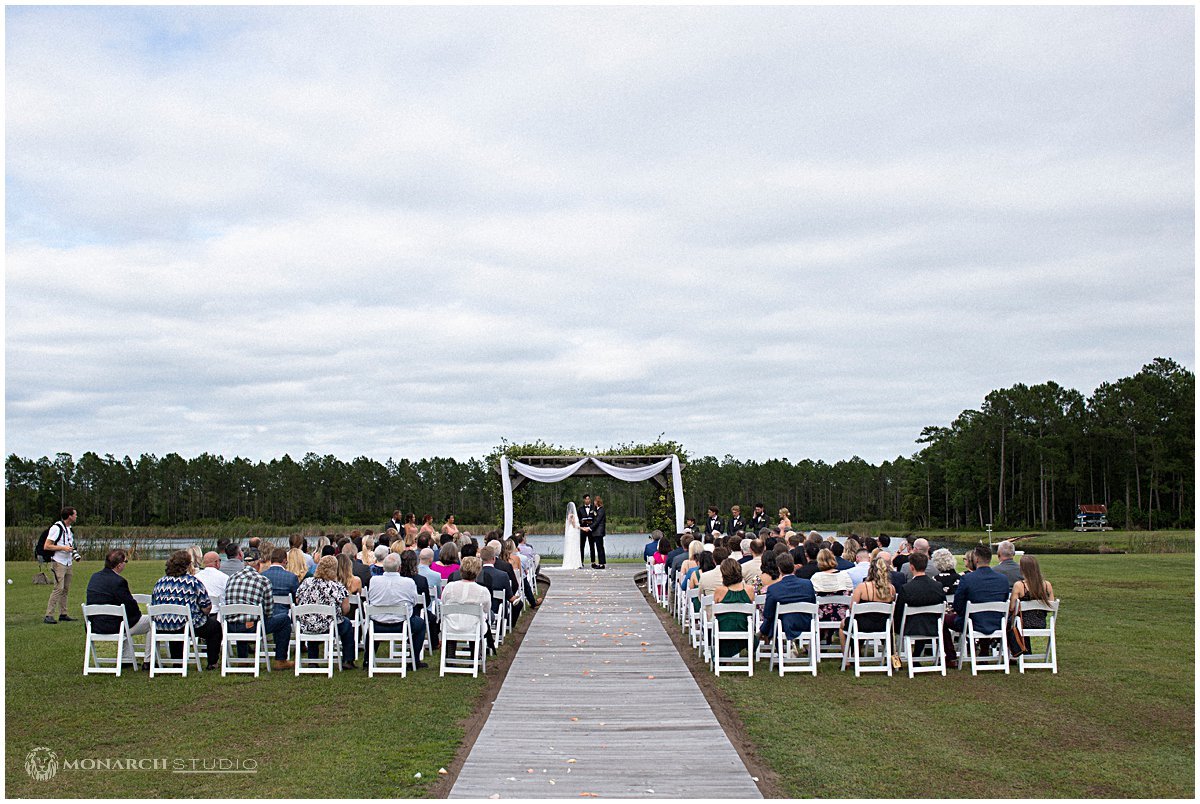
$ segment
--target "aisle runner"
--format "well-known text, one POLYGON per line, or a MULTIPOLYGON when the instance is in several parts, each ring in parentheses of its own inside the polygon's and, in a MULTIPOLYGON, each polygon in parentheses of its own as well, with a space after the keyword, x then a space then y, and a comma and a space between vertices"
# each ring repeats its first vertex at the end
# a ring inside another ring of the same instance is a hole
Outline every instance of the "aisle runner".
POLYGON ((632 798, 761 798, 759 791, 652 609, 632 582, 639 565, 610 565, 609 570, 547 571, 552 585, 512 664, 498 698, 451 791, 450 798, 574 798, 594 796, 632 798))

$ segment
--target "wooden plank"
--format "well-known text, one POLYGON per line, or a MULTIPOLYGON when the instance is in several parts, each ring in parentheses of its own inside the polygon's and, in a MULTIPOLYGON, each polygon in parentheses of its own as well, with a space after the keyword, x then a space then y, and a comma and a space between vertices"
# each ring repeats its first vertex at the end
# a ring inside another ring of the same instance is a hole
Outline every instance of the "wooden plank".
POLYGON ((578 798, 583 795, 629 798, 761 798, 761 794, 649 604, 633 584, 639 565, 612 565, 606 570, 548 571, 552 584, 511 665, 503 688, 450 793, 450 798, 578 798))

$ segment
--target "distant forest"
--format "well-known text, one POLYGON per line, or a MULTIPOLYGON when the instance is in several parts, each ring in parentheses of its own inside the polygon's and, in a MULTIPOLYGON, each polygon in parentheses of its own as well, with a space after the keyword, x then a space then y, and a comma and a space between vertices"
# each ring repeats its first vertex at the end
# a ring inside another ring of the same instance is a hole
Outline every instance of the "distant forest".
MULTIPOLYGON (((964 411, 949 425, 926 427, 919 435, 920 451, 876 466, 856 457, 830 464, 823 461, 775 459, 762 462, 689 456, 681 446, 671 444, 683 461, 688 512, 700 519, 707 504, 716 504, 724 515, 732 504, 765 503, 769 516, 786 506, 796 524, 891 520, 916 528, 1056 528, 1069 527, 1080 503, 1107 503, 1110 523, 1117 527, 1169 528, 1194 526, 1195 375, 1168 358, 1157 358, 1133 376, 1101 384, 1090 397, 1052 382, 991 391, 977 409, 964 411)), ((7 456, 5 512, 8 526, 52 522, 63 502, 81 509, 81 525, 169 526, 242 520, 280 525, 382 523, 395 507, 441 522, 451 512, 463 524, 499 523, 502 517, 496 469, 497 450, 490 456, 462 462, 447 458, 378 461, 362 456, 349 461, 309 453, 298 461, 287 455, 267 462, 202 454, 190 459, 174 454, 119 458, 87 452, 76 461, 69 453, 36 459, 7 456)), ((531 484, 526 518, 552 522, 561 519, 565 501, 596 491, 606 496, 611 518, 649 519, 647 485, 577 477, 556 485, 531 484)))

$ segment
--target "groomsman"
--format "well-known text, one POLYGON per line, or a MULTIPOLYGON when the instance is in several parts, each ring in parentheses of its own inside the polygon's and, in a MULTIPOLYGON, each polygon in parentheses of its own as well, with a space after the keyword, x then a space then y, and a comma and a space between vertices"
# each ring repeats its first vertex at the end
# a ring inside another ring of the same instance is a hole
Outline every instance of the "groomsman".
POLYGON ((726 531, 723 523, 719 516, 718 507, 709 505, 707 509, 707 518, 706 533, 710 534, 716 531, 724 534, 726 531))
POLYGON ((739 531, 744 531, 746 526, 746 522, 741 515, 741 510, 739 505, 734 505, 731 509, 732 516, 728 528, 729 535, 735 534, 739 531))
POLYGON ((754 507, 753 513, 749 521, 750 528, 756 533, 763 528, 769 528, 770 524, 767 516, 765 513, 765 506, 761 503, 757 503, 754 507))
POLYGON ((595 510, 593 522, 589 529, 590 543, 594 545, 595 553, 598 557, 598 564, 593 560, 592 569, 606 569, 606 561, 604 540, 606 533, 606 515, 601 497, 597 496, 595 502, 595 510))
POLYGON ((591 495, 585 493, 582 505, 578 511, 580 527, 580 553, 581 561, 585 550, 585 544, 589 552, 591 564, 594 566, 596 562, 596 552, 594 544, 591 538, 591 528, 596 516, 596 511, 592 504, 591 495))

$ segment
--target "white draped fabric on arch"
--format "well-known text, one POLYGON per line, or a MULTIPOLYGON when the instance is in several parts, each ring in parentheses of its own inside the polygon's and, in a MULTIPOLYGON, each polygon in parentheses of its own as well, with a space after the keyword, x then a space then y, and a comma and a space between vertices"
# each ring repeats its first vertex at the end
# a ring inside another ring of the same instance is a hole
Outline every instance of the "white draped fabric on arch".
MULTIPOLYGON (((649 480, 667 472, 671 474, 675 505, 676 533, 682 532, 685 519, 683 489, 678 455, 665 456, 651 464, 633 467, 618 466, 594 456, 586 456, 564 467, 538 467, 516 460, 510 461, 507 456, 501 455, 499 468, 503 486, 504 520, 504 538, 510 538, 513 530, 513 473, 537 482, 554 483, 567 479, 586 467, 593 466, 608 475, 623 481, 634 482, 649 480)), ((587 473, 597 474, 594 470, 587 473)))

